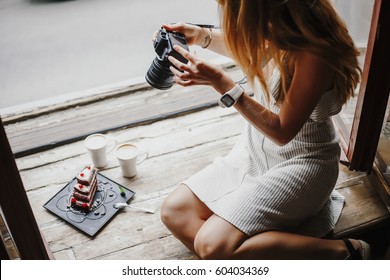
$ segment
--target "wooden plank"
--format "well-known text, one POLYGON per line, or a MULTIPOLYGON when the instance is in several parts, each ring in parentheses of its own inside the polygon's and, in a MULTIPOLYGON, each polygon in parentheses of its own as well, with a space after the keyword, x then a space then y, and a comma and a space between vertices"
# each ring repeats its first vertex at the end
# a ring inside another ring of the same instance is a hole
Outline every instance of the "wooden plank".
POLYGON ((374 170, 378 176, 373 178, 374 180, 375 178, 375 183, 374 185, 379 194, 389 210, 390 212, 390 173, 388 172, 384 173, 378 164, 374 164, 374 170))
POLYGON ((377 155, 377 159, 379 162, 379 167, 383 173, 390 173, 390 149, 389 151, 390 143, 390 137, 388 136, 384 136, 380 138, 378 146, 377 155))
MULTIPOLYGON (((167 120, 155 124, 117 132, 117 137, 124 141, 133 140, 136 135, 139 143, 149 147, 151 156, 139 167, 139 176, 131 180, 122 178, 117 163, 101 172, 132 189, 137 193, 133 203, 145 206, 151 206, 159 208, 165 196, 181 181, 201 169, 207 164, 211 163, 215 156, 225 154, 229 151, 242 127, 242 118, 232 111, 216 108, 175 119, 167 120), (225 129, 215 129, 222 125, 225 129), (171 141, 174 139, 181 139, 181 141, 171 141), (128 132, 132 130, 137 132, 128 132)), ((26 187, 30 201, 34 207, 34 214, 56 258, 68 258, 83 259, 111 257, 118 257, 126 255, 131 251, 140 252, 142 247, 150 243, 158 243, 161 238, 174 241, 175 245, 163 245, 172 248, 180 248, 180 242, 172 238, 166 228, 161 223, 158 212, 153 215, 144 214, 130 210, 118 214, 93 240, 87 237, 44 209, 41 205, 58 191, 66 181, 70 179, 74 172, 64 171, 64 167, 69 166, 74 169, 83 161, 83 156, 88 156, 84 150, 84 155, 75 154, 68 159, 66 150, 62 147, 52 151, 58 156, 53 163, 48 160, 44 165, 39 164, 40 154, 29 156, 29 160, 18 159, 19 165, 27 168, 20 173, 26 182, 26 187), (55 150, 63 149, 61 153, 56 154, 55 150), (47 177, 41 174, 53 173, 47 177)), ((160 254, 156 258, 180 258, 188 255, 180 249, 177 255, 173 249, 171 255, 164 256, 160 254)), ((75 143, 66 147, 71 150, 75 143)))
POLYGON ((106 255, 103 255, 95 259, 98 260, 102 259, 105 260, 113 260, 124 259, 129 260, 133 259, 142 260, 195 260, 199 258, 191 252, 181 243, 177 239, 171 235, 167 235, 167 236, 157 240, 153 240, 149 242, 144 243, 137 246, 127 248, 118 252, 112 252, 106 255))
MULTIPOLYGON (((156 215, 145 214, 129 209, 124 210, 111 221, 94 239, 90 239, 67 224, 59 220, 53 215, 41 208, 42 196, 50 194, 45 190, 49 188, 42 188, 29 192, 29 197, 33 204, 38 206, 34 212, 39 225, 55 255, 65 249, 72 250, 72 254, 77 259, 89 259, 115 252, 126 252, 126 249, 142 245, 148 242, 161 239, 170 234, 160 221, 159 209, 164 198, 170 192, 184 179, 201 169, 212 161, 215 155, 227 153, 234 141, 228 145, 226 141, 194 147, 193 149, 180 151, 172 154, 160 156, 149 162, 150 166, 145 166, 148 171, 140 169, 140 176, 133 181, 129 180, 126 185, 137 193, 132 204, 141 206, 157 208, 156 215), (161 167, 150 170, 154 166, 161 167)), ((118 174, 118 169, 107 175, 115 178, 114 173, 118 174)), ((158 258, 164 258, 163 254, 158 256, 158 258)), ((123 179, 123 183, 128 179, 123 179)))
MULTIPOLYGON (((112 98, 78 106, 55 112, 48 115, 37 116, 20 122, 10 123, 5 127, 14 155, 18 157, 46 150, 76 141, 84 138, 90 134, 99 132, 103 133, 117 129, 149 124, 162 119, 170 118, 216 106, 219 95, 209 87, 201 86, 186 88, 174 86, 170 90, 164 91, 153 89, 145 85, 145 89, 132 92, 127 95, 122 95, 118 98, 112 98)), ((244 75, 237 67, 228 69, 232 78, 238 80, 244 75)))
MULTIPOLYGON (((136 195, 132 203, 139 206, 157 208, 157 213, 150 215, 128 209, 121 212, 94 238, 90 238, 44 209, 42 205, 64 186, 90 158, 81 141, 58 147, 47 152, 43 152, 16 159, 38 224, 57 259, 192 259, 196 258, 167 230, 160 220, 159 209, 164 199, 180 182, 208 165, 218 156, 222 156, 229 152, 236 141, 244 123, 243 118, 232 109, 211 108, 200 112, 161 121, 145 126, 140 126, 112 132, 108 134, 117 138, 119 143, 128 142, 135 143, 143 149, 147 149, 151 156, 139 166, 139 173, 135 179, 122 178, 118 164, 114 158, 109 159, 109 164, 101 173, 135 191, 136 195)), ((368 223, 369 219, 381 222, 389 219, 385 208, 381 208, 377 193, 371 189, 365 173, 348 170, 345 166, 340 165, 340 173, 336 188, 348 199, 341 218, 336 227, 335 236, 341 236, 370 228, 372 224, 368 223)))
MULTIPOLYGON (((118 143, 129 142, 138 145, 140 149, 148 150, 149 158, 140 166, 140 170, 149 165, 149 161, 160 155, 168 154, 176 150, 181 150, 190 149, 195 146, 232 136, 238 135, 242 127, 243 121, 241 117, 236 115, 234 111, 230 111, 231 115, 226 111, 220 108, 216 108, 210 111, 200 112, 206 117, 212 115, 212 111, 219 114, 215 115, 214 119, 196 122, 197 115, 192 115, 186 116, 182 121, 173 120, 170 122, 162 122, 166 131, 160 131, 153 125, 140 127, 135 129, 134 133, 128 133, 120 131, 110 134, 118 139, 118 143), (186 120, 190 120, 191 118, 195 119, 185 124, 186 120), (222 122, 227 125, 221 127, 222 122), (176 142, 175 139, 181 139, 176 142)), ((34 162, 37 166, 24 166, 25 159, 17 160, 25 186, 26 190, 39 188, 56 183, 60 183, 64 184, 86 164, 90 161, 89 155, 86 149, 84 149, 82 141, 67 146, 65 149, 59 148, 61 153, 54 156, 56 149, 52 151, 44 158, 48 161, 52 157, 54 161, 41 164, 40 161, 44 153, 35 155, 33 161, 31 156, 29 163, 34 162), (75 150, 79 152, 75 154, 75 150)), ((104 173, 108 173, 112 170, 117 173, 115 177, 120 176, 118 168, 119 164, 112 154, 109 158, 108 166, 104 169, 104 173)))
POLYGON ((0 259, 2 260, 19 259, 19 256, 14 243, 4 222, 1 212, 0 213, 0 236, 1 234, 0 241, 0 259))
POLYGON ((338 181, 335 188, 345 197, 345 204, 340 218, 333 232, 333 238, 341 238, 355 236, 365 233, 374 228, 379 227, 390 221, 390 214, 386 206, 377 191, 377 188, 380 183, 377 179, 377 173, 373 173, 369 175, 363 172, 353 171, 349 170, 346 166, 340 165, 340 172, 338 181))
MULTIPOLYGON (((185 137, 186 141, 200 141, 188 134, 195 128, 200 129, 206 125, 215 122, 217 123, 224 119, 237 114, 233 109, 226 110, 219 108, 215 108, 206 111, 180 117, 144 126, 133 127, 129 129, 113 131, 108 135, 115 137, 119 143, 130 142, 142 145, 145 143, 144 149, 150 150, 148 146, 161 146, 160 153, 167 153, 167 151, 174 149, 175 145, 181 145, 178 143, 167 143, 157 140, 161 137, 166 137, 178 130, 183 131, 181 137, 185 137), (153 141, 154 138, 160 144, 155 144, 146 141, 153 141)), ((83 156, 87 157, 87 151, 84 147, 82 141, 78 141, 67 145, 61 146, 46 152, 34 154, 17 159, 16 161, 20 171, 25 171, 49 164, 55 163, 64 160, 79 156, 83 156)), ((237 133, 237 129, 235 125, 229 130, 229 127, 224 127, 223 131, 235 131, 232 133, 237 133)), ((202 138, 207 137, 219 137, 211 135, 197 135, 202 138)), ((238 116, 234 118, 238 121, 243 119, 238 116)), ((157 155, 158 151, 153 151, 157 154, 150 154, 153 156, 157 155)), ((242 126, 242 123, 238 125, 242 126)))
POLYGON ((384 223, 389 221, 390 217, 389 212, 378 193, 373 188, 367 178, 364 178, 364 182, 361 182, 346 188, 339 189, 340 193, 344 195, 346 199, 342 214, 334 229, 333 238, 341 238, 345 237, 358 236, 384 224, 384 223))
POLYGON ((2 116, 4 125, 20 122, 30 119, 60 111, 62 111, 76 107, 98 102, 104 100, 120 97, 136 91, 145 91, 147 87, 144 79, 135 78, 125 82, 120 82, 86 90, 42 100, 35 101, 31 103, 21 104, 1 109, 0 113, 2 116))

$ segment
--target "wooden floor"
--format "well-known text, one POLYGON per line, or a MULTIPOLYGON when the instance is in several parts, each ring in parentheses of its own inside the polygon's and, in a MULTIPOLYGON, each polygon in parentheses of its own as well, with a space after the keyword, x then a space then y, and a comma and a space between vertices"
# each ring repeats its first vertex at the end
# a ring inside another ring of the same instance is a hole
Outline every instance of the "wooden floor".
MULTIPOLYGON (((91 238, 57 217, 43 208, 43 204, 54 195, 90 161, 89 156, 83 145, 83 137, 90 132, 99 131, 99 127, 88 130, 83 123, 73 127, 68 124, 88 119, 88 124, 92 123, 91 116, 99 113, 111 116, 110 122, 118 121, 115 117, 116 111, 129 112, 128 116, 119 114, 120 122, 124 123, 131 112, 142 112, 144 120, 147 112, 137 109, 142 99, 142 94, 138 93, 131 96, 122 94, 111 98, 107 101, 101 100, 94 104, 65 108, 16 122, 10 121, 6 127, 13 148, 31 152, 17 158, 17 164, 38 224, 56 259, 192 259, 196 258, 167 230, 160 220, 160 207, 165 197, 182 181, 211 163, 215 157, 225 155, 232 148, 244 124, 243 119, 232 109, 224 109, 214 106, 216 102, 208 100, 197 109, 176 114, 173 107, 168 110, 173 114, 165 116, 161 113, 159 118, 143 122, 129 123, 120 128, 107 129, 109 123, 100 117, 101 130, 114 137, 121 143, 130 142, 149 152, 149 157, 139 165, 137 177, 130 179, 122 177, 117 160, 110 154, 108 166, 100 172, 104 175, 136 192, 136 196, 131 203, 136 206, 154 208, 158 211, 153 215, 129 209, 121 210, 103 229, 95 238, 91 238), (50 146, 50 141, 46 141, 45 147, 40 147, 39 139, 53 136, 53 131, 44 127, 45 123, 53 127, 63 135, 71 134, 73 138, 65 142, 50 146), (34 137, 23 137, 22 128, 30 126, 28 132, 33 136, 33 131, 39 131, 45 135, 34 134, 34 137), (118 109, 121 104, 126 107, 118 109)), ((346 196, 346 203, 334 234, 336 238, 366 233, 368 228, 380 227, 390 219, 389 212, 375 188, 380 182, 374 174, 368 175, 350 171, 340 164, 340 175, 336 188, 346 196)), ((174 88, 171 92, 143 92, 150 99, 155 99, 156 104, 170 94, 187 94, 174 88)))

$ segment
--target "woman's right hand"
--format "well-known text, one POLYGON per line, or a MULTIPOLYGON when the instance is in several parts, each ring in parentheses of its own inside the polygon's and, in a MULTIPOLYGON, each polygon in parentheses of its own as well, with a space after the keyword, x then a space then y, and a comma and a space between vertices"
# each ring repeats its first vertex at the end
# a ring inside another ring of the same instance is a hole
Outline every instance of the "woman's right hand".
POLYGON ((179 46, 174 46, 174 50, 187 59, 189 63, 184 63, 171 56, 168 57, 169 61, 176 67, 171 66, 170 69, 175 76, 175 81, 176 83, 185 87, 189 86, 198 85, 207 85, 211 86, 218 92, 223 94, 234 87, 235 83, 229 75, 223 70, 221 66, 204 60, 200 58, 179 46))
MULTIPOLYGON (((204 37, 207 36, 207 31, 200 27, 195 25, 187 24, 183 22, 178 22, 180 23, 168 24, 164 24, 162 27, 169 31, 176 31, 185 35, 187 42, 188 45, 202 45, 204 41, 204 37)), ((153 35, 153 42, 156 38, 157 32, 156 31, 153 35)))

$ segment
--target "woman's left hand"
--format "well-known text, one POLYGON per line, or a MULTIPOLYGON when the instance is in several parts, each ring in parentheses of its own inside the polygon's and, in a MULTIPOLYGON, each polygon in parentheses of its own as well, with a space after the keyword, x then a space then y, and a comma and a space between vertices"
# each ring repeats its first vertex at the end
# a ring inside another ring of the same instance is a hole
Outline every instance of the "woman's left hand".
POLYGON ((184 86, 201 85, 209 85, 213 87, 222 94, 226 92, 232 88, 235 84, 233 80, 226 74, 220 66, 211 63, 197 57, 179 46, 174 46, 175 51, 176 51, 181 55, 186 58, 189 62, 185 64, 179 61, 172 56, 168 57, 169 61, 176 67, 171 66, 170 69, 175 76, 175 82, 180 85, 184 86), (177 70, 180 69, 181 71, 177 70))

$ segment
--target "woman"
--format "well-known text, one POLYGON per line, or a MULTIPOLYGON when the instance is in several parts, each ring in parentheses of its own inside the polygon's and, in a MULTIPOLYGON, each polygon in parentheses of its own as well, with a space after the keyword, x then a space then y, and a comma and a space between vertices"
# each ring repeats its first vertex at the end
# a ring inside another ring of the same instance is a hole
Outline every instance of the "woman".
POLYGON ((190 45, 197 44, 216 52, 232 57, 241 66, 254 90, 255 98, 250 98, 220 67, 205 61, 178 47, 174 49, 188 59, 190 63, 184 64, 170 56, 169 61, 181 71, 171 67, 176 83, 183 86, 209 85, 222 95, 220 102, 223 107, 233 106, 249 122, 238 142, 226 157, 217 159, 210 165, 184 182, 165 199, 161 211, 162 221, 182 243, 202 259, 326 259, 369 258, 369 245, 360 239, 332 240, 320 239, 332 231, 342 209, 343 197, 333 190, 338 176, 339 147, 331 119, 354 92, 361 74, 357 59, 358 53, 343 23, 328 0, 218 0, 222 16, 221 24, 222 32, 182 23, 163 26, 169 30, 184 33, 190 45))

